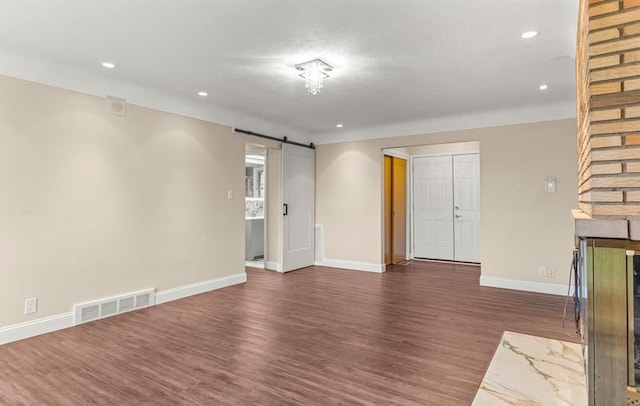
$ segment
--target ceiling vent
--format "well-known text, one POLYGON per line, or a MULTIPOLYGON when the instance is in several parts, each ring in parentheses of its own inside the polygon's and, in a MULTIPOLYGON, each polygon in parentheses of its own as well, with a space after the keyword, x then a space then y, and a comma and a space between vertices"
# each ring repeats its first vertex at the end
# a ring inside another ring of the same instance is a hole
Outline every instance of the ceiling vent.
POLYGON ((107 298, 80 304, 74 306, 74 325, 76 325, 101 319, 115 315, 138 309, 148 307, 153 305, 155 301, 155 289, 147 289, 149 290, 140 291, 114 297, 107 298))

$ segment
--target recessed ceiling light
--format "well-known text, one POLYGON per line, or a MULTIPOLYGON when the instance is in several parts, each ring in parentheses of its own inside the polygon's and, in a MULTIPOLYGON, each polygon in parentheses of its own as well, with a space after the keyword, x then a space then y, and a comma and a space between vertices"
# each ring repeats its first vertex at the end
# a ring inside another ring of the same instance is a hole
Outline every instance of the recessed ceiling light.
POLYGON ((337 124, 336 127, 338 128, 342 128, 345 126, 342 124, 337 124))
POLYGON ((101 64, 104 68, 113 69, 117 66, 113 63, 109 62, 102 62, 102 64, 101 64))
POLYGON ((526 32, 525 32, 520 36, 524 39, 529 39, 534 37, 538 35, 538 32, 536 31, 528 31, 526 32))
POLYGON ((199 90, 198 95, 204 97, 208 96, 208 93, 204 91, 200 91, 199 90))
POLYGON ((539 88, 540 90, 544 90, 548 89, 548 85, 547 84, 543 84, 539 86, 539 88))

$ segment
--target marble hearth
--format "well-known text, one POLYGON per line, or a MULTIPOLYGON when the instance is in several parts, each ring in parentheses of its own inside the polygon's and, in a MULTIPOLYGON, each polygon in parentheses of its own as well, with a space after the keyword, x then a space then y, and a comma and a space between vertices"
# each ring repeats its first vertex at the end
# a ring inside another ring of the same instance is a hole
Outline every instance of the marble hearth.
POLYGON ((587 392, 580 344, 510 332, 505 332, 471 406, 537 405, 544 406, 587 406, 587 392))

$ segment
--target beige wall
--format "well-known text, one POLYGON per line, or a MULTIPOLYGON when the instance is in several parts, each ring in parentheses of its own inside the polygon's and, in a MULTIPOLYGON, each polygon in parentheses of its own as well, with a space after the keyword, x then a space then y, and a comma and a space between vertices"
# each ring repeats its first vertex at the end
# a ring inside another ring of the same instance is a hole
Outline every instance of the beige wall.
MULTIPOLYGON (((271 263, 282 264, 282 191, 281 187, 282 181, 282 153, 281 149, 273 148, 267 149, 267 214, 267 250, 266 259, 267 263, 271 263)), ((268 264, 265 264, 267 268, 269 268, 268 264)))
POLYGON ((566 284, 573 245, 573 230, 570 210, 577 206, 576 143, 575 119, 402 137, 321 145, 317 147, 316 167, 317 184, 316 222, 324 226, 326 259, 353 261, 376 264, 382 264, 382 149, 387 148, 458 142, 479 141, 481 165, 481 231, 480 244, 483 276, 566 284), (538 277, 538 265, 557 268, 556 279, 538 277), (543 180, 547 177, 557 177, 557 193, 545 193, 543 180))
POLYGON ((243 195, 245 138, 231 133, 231 128, 129 105, 127 117, 106 115, 104 99, 0 76, 0 326, 67 312, 76 303, 151 287, 161 290, 244 272, 244 208, 243 195), (24 299, 38 296, 39 312, 28 316, 23 315, 24 299), (227 200, 227 190, 234 190, 234 200, 227 200))

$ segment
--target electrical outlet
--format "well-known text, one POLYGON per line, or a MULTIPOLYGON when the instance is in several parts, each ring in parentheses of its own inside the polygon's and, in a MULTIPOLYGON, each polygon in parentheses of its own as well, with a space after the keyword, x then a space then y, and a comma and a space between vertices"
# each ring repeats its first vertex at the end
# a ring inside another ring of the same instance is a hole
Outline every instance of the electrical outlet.
POLYGON ((30 298, 25 300, 25 314, 28 314, 37 312, 37 298, 30 298))
POLYGON ((550 278, 555 278, 555 268, 551 267, 547 269, 547 276, 550 278))
POLYGON ((540 277, 544 277, 547 276, 547 270, 546 266, 542 265, 540 265, 538 270, 538 274, 540 277))

